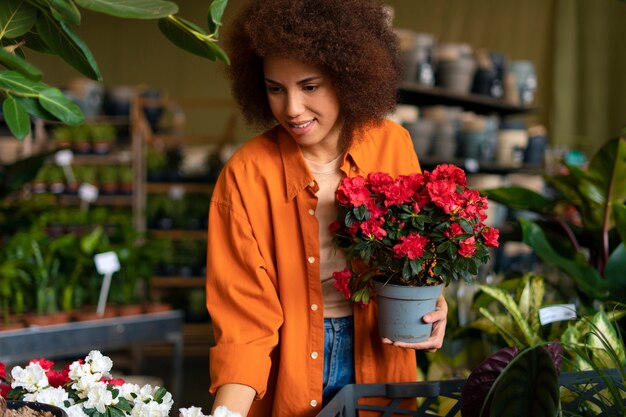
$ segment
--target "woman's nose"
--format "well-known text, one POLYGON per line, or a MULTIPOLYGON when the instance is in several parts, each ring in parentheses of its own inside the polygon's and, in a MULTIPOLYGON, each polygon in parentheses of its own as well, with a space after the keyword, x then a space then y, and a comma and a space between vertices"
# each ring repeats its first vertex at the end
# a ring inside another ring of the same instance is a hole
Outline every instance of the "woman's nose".
POLYGON ((290 92, 287 96, 285 112, 286 112, 287 116, 294 118, 300 115, 304 112, 304 105, 302 97, 298 92, 290 92))

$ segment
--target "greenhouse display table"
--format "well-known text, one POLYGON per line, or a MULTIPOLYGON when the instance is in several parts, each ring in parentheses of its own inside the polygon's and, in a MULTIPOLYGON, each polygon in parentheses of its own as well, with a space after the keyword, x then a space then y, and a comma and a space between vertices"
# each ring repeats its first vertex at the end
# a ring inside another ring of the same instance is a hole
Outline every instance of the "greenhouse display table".
MULTIPOLYGON (((167 342, 172 344, 174 352, 172 364, 173 380, 169 389, 174 397, 179 394, 182 381, 182 359, 183 347, 182 328, 183 314, 179 311, 171 311, 112 318, 39 327, 32 326, 28 328, 0 332, 0 360, 6 364, 22 364, 34 358, 44 357, 50 359, 75 355, 84 356, 92 350, 99 350, 105 353, 109 350, 140 347, 143 343, 156 342, 167 342)), ((140 358, 135 358, 134 362, 140 362, 140 358)), ((141 351, 135 348, 133 353, 141 351)))

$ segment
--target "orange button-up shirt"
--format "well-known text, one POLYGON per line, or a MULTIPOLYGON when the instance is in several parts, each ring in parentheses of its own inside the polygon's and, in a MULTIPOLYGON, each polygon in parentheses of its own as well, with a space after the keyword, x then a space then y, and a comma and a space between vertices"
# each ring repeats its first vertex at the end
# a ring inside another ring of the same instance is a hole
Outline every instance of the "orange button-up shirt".
MULTIPOLYGON (((212 321, 216 344, 210 351, 211 393, 226 383, 245 384, 258 393, 248 416, 314 417, 321 409, 324 354, 324 317, 319 262, 318 228, 329 225, 319 224, 315 215, 317 185, 297 145, 280 126, 244 144, 227 163, 216 184, 210 205, 207 269, 207 305, 212 321)), ((354 310, 356 383, 415 381, 417 371, 414 351, 382 344, 377 327, 375 301, 367 309, 356 306, 354 310)), ((373 171, 383 171, 395 176, 419 171, 419 165, 408 132, 394 122, 386 121, 380 126, 368 129, 354 143, 344 157, 341 169, 346 176, 365 175, 373 171)))

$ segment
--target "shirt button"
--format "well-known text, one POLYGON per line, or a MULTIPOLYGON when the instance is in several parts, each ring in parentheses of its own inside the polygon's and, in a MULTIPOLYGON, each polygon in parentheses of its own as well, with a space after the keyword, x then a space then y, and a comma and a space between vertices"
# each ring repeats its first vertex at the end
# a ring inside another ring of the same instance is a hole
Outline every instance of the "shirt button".
POLYGON ((309 187, 314 187, 315 186, 315 182, 313 181, 309 183, 309 187))
POLYGON ((317 359, 318 357, 318 353, 316 352, 312 352, 311 354, 311 358, 313 359, 317 359))
POLYGON ((312 311, 317 311, 318 309, 318 305, 316 304, 312 304, 310 307, 312 311))
POLYGON ((314 257, 310 257, 307 259, 310 264, 313 264, 315 262, 315 258, 314 257))
POLYGON ((317 406, 317 402, 316 400, 312 400, 311 399, 310 404, 312 407, 316 407, 317 406))
POLYGON ((352 169, 353 172, 355 172, 359 169, 355 166, 353 166, 352 169))
POLYGON ((312 209, 309 209, 308 212, 310 215, 314 215, 315 213, 316 212, 312 209))

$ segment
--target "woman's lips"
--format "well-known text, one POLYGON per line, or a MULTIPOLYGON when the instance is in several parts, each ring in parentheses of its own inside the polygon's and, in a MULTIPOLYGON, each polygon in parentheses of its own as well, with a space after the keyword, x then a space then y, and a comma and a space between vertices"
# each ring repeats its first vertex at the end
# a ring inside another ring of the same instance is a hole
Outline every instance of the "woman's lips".
POLYGON ((308 121, 299 123, 288 123, 289 129, 294 135, 300 136, 308 133, 313 129, 314 125, 315 119, 313 119, 308 121))

